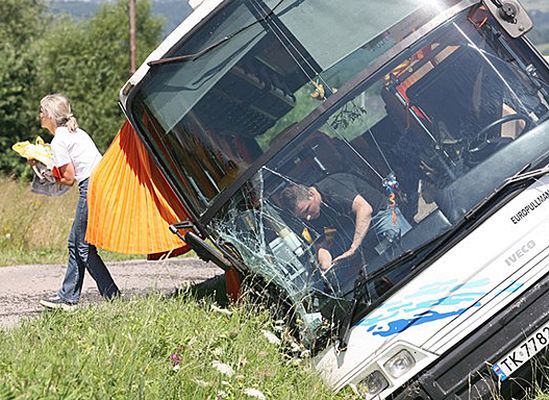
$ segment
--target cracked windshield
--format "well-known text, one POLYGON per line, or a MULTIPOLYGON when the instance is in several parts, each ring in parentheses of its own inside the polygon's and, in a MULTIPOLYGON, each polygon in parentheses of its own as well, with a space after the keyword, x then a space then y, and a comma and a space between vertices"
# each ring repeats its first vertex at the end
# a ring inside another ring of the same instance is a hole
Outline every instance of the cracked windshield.
POLYGON ((189 204, 202 214, 213 204, 220 208, 208 223, 218 243, 238 254, 244 265, 272 285, 293 304, 302 324, 303 338, 312 340, 331 330, 352 307, 365 308, 413 273, 423 254, 436 245, 436 239, 455 230, 465 215, 504 181, 544 155, 549 138, 535 128, 549 117, 548 90, 541 81, 536 60, 527 60, 522 44, 510 41, 482 6, 464 7, 457 16, 411 45, 398 47, 420 27, 457 2, 447 2, 439 9, 419 7, 417 1, 390 1, 394 15, 383 14, 376 27, 363 26, 364 13, 377 14, 375 2, 351 1, 343 11, 326 1, 313 9, 308 1, 235 1, 228 5, 200 31, 173 55, 198 54, 193 61, 154 66, 163 69, 147 82, 134 99, 134 116, 150 135, 147 140, 164 155, 161 161, 173 173, 189 204), (350 38, 336 35, 342 25, 356 25, 357 36, 350 38), (232 195, 222 202, 217 195, 228 189, 232 195), (372 64, 377 57, 385 58, 380 68, 372 64), (242 174, 250 178, 235 186, 242 174), (311 24, 298 23, 309 17, 311 24))

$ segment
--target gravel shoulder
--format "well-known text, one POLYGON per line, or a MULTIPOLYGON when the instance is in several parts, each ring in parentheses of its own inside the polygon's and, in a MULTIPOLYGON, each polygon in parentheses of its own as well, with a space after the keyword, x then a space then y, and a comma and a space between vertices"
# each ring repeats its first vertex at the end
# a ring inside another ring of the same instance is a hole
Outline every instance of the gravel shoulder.
MULTIPOLYGON (((0 329, 13 327, 18 325, 22 318, 34 318, 39 317, 43 309, 39 304, 39 300, 54 294, 62 282, 65 271, 65 265, 20 265, 14 266, 0 267, 0 329)), ((136 261, 114 262, 106 263, 115 281, 125 296, 143 295, 149 292, 171 293, 185 283, 202 281, 220 274, 222 270, 212 264, 203 262, 195 257, 178 259, 158 261, 136 261)), ((86 272, 81 300, 81 304, 92 304, 102 300, 91 276, 86 272)))

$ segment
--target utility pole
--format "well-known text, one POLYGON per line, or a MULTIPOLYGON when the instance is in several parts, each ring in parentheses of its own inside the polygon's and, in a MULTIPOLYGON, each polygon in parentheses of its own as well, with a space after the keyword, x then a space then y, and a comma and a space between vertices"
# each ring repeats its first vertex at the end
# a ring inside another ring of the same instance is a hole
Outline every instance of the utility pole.
POLYGON ((136 36, 136 0, 129 0, 129 29, 130 57, 130 76, 136 71, 137 65, 137 60, 136 53, 137 55, 136 36))

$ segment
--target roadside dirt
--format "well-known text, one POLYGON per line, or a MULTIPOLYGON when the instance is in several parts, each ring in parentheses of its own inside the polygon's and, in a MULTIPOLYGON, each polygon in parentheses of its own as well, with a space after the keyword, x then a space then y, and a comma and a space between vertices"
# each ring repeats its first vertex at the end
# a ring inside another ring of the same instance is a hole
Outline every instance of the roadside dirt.
MULTIPOLYGON (((0 329, 14 327, 24 318, 34 318, 39 317, 43 309, 39 304, 39 300, 54 294, 62 282, 65 271, 65 265, 22 265, 16 266, 0 267, 0 329)), ((187 282, 199 282, 215 276, 223 272, 211 263, 205 263, 195 258, 185 258, 160 261, 135 261, 107 263, 108 268, 124 296, 128 297, 145 294, 151 292, 170 293, 187 282)), ((99 302, 101 298, 93 280, 87 272, 80 304, 84 305, 99 302)))

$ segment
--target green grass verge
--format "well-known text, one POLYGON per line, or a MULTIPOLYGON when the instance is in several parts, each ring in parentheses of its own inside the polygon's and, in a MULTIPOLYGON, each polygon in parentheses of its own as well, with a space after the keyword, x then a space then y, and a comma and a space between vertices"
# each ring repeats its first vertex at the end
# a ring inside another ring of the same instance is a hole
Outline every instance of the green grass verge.
POLYGON ((79 310, 73 313, 53 312, 47 313, 39 320, 25 322, 17 329, 0 332, 0 397, 23 399, 221 399, 245 399, 247 389, 258 390, 270 399, 320 399, 345 398, 343 394, 335 396, 321 382, 317 375, 301 361, 285 356, 277 346, 268 342, 261 330, 273 331, 266 313, 253 311, 245 307, 233 309, 231 315, 213 311, 209 303, 182 298, 172 299, 149 298, 140 300, 120 301, 79 310), (235 373, 231 376, 220 373, 213 364, 217 362, 228 365, 235 373), (174 353, 178 359, 176 364, 170 359, 174 353))
MULTIPOLYGON (((11 249, 0 249, 0 266, 31 264, 63 264, 67 262, 68 252, 66 247, 64 248, 42 249, 9 248, 11 249)), ((140 259, 144 259, 144 256, 136 255, 127 255, 100 250, 100 254, 103 260, 107 262, 112 261, 123 261, 140 259)))
POLYGON ((67 258, 67 250, 63 249, 34 249, 30 250, 23 248, 2 248, 0 251, 0 267, 3 266, 27 264, 62 264, 66 262, 67 258))
MULTIPOLYGON (((325 386, 306 360, 292 357, 282 352, 279 346, 268 341, 263 331, 278 332, 265 312, 247 307, 233 307, 229 312, 216 310, 209 301, 199 301, 185 297, 169 299, 154 296, 145 299, 121 300, 81 309, 71 313, 46 311, 41 319, 23 322, 20 327, 6 331, 0 329, 0 399, 249 399, 255 398, 247 395, 252 389, 264 395, 266 399, 334 399, 345 400, 357 398, 349 389, 335 395, 325 386), (216 365, 229 370, 231 374, 222 373, 216 365)), ((536 400, 549 400, 549 394, 539 393, 536 400)))

